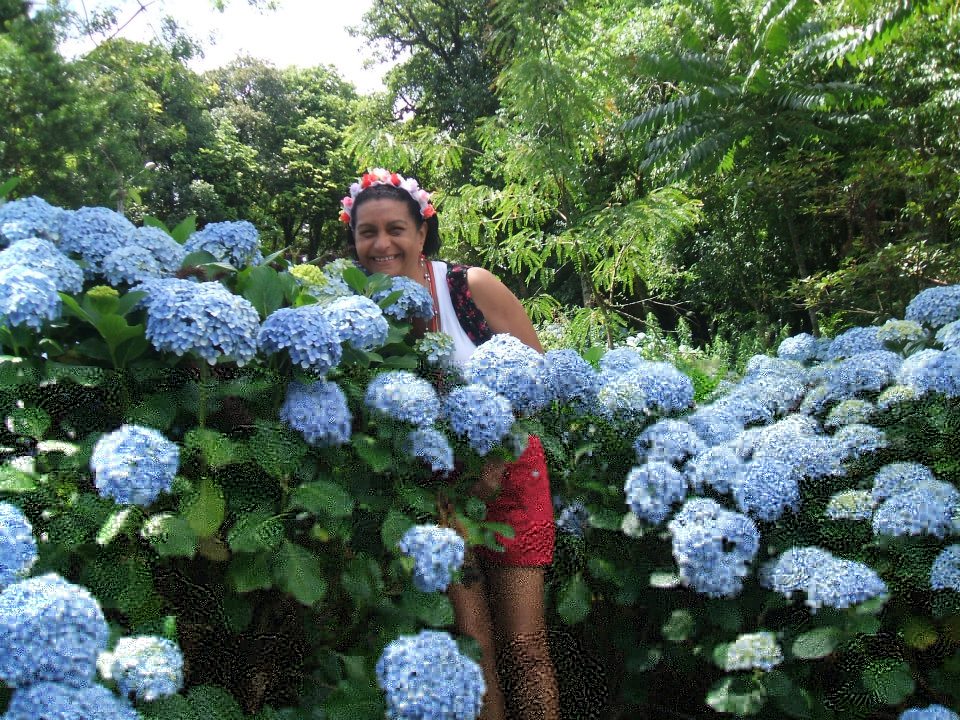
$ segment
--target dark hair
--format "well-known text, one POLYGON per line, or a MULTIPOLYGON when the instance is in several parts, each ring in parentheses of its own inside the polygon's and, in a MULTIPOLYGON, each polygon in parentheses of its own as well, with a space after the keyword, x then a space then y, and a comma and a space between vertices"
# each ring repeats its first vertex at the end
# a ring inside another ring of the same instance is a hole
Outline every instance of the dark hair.
POLYGON ((355 254, 355 241, 354 232, 358 208, 365 202, 369 200, 382 199, 398 200, 405 203, 411 216, 415 222, 418 229, 426 222, 427 232, 423 251, 426 256, 433 256, 440 250, 440 241, 437 216, 434 215, 426 220, 422 217, 419 204, 414 200, 406 190, 389 184, 375 184, 359 193, 355 199, 351 211, 351 219, 346 230, 346 241, 350 250, 355 254))

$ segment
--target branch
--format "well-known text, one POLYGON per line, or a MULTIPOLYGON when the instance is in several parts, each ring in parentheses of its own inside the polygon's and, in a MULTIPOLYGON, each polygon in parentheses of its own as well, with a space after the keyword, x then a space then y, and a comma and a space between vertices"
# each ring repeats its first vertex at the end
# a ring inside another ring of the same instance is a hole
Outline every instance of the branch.
POLYGON ((146 11, 148 7, 156 3, 158 0, 148 0, 145 5, 142 0, 138 0, 139 9, 122 25, 117 28, 113 34, 106 38, 104 42, 108 42, 117 36, 121 32, 140 14, 146 11))

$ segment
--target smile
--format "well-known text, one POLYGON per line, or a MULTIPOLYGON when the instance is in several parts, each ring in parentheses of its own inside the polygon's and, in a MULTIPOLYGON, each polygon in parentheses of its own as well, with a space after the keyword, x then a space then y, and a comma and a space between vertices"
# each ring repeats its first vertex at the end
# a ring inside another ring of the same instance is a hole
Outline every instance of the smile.
POLYGON ((372 259, 376 262, 388 262, 396 259, 401 256, 399 254, 395 255, 382 257, 376 257, 372 259))

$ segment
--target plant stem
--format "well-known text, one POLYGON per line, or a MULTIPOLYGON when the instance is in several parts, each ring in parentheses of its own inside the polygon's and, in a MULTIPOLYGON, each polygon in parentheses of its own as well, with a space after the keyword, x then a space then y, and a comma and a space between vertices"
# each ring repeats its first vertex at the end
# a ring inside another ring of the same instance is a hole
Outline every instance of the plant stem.
POLYGON ((198 409, 197 413, 198 421, 198 426, 202 428, 205 427, 206 421, 207 399, 207 384, 209 377, 209 366, 202 358, 198 363, 199 365, 198 402, 198 409))

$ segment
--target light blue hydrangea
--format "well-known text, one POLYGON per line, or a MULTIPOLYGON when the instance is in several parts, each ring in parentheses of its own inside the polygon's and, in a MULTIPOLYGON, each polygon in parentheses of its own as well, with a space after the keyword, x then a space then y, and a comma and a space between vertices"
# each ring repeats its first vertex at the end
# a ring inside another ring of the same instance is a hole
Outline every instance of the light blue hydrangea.
POLYGON ((824 428, 833 429, 856 423, 866 425, 877 408, 867 400, 852 398, 840 402, 830 410, 824 422, 824 428))
POLYGON ((763 354, 758 354, 751 357, 745 365, 744 377, 752 379, 757 378, 777 379, 784 378, 796 379, 802 382, 806 380, 807 370, 798 362, 778 357, 773 357, 763 354))
POLYGON ((867 600, 888 595, 887 586, 872 569, 861 563, 836 557, 828 551, 817 547, 801 547, 789 549, 765 566, 760 573, 761 584, 789 598, 800 591, 806 594, 805 603, 814 612, 821 607, 846 608, 867 600))
POLYGON ((435 389, 429 382, 411 372, 400 370, 384 372, 374 377, 369 384, 365 396, 365 403, 370 410, 402 422, 407 422, 420 427, 432 425, 440 415, 440 401, 435 389))
POLYGON ((935 339, 941 345, 944 350, 960 350, 960 320, 956 320, 945 325, 937 331, 935 339))
POLYGON ((113 250, 103 258, 100 267, 101 274, 106 277, 109 283, 113 286, 134 285, 165 276, 160 264, 154 255, 147 249, 136 245, 124 245, 113 250))
POLYGON ((924 708, 917 707, 908 709, 901 713, 898 720, 960 720, 960 715, 944 706, 937 704, 931 704, 924 708))
POLYGON ((255 226, 247 220, 209 223, 202 229, 191 234, 184 246, 187 254, 202 251, 209 253, 218 261, 228 263, 239 269, 252 265, 259 265, 263 260, 259 239, 259 233, 255 226))
POLYGON ((75 720, 81 718, 85 720, 140 720, 141 716, 129 702, 116 696, 102 685, 92 684, 81 687, 76 687, 56 682, 40 682, 17 690, 13 694, 4 720, 75 720))
POLYGON ((652 460, 666 462, 679 467, 689 458, 706 450, 706 446, 689 423, 683 420, 666 418, 658 421, 644 430, 636 439, 633 446, 636 453, 637 461, 641 463, 647 460, 652 460))
POLYGON ((94 482, 100 494, 111 498, 118 503, 145 506, 152 504, 161 492, 169 492, 179 466, 179 447, 155 429, 133 425, 124 425, 115 431, 102 435, 94 447, 90 461, 90 467, 94 474, 94 482))
POLYGON ((415 525, 408 529, 398 544, 400 551, 414 559, 413 581, 415 586, 422 592, 444 592, 452 579, 452 574, 462 567, 465 554, 465 541, 454 529, 432 525, 415 525))
POLYGON ((667 526, 672 536, 672 552, 677 563, 682 581, 697 592, 715 598, 736 596, 742 589, 743 579, 749 574, 749 568, 759 549, 760 534, 753 521, 745 515, 727 510, 713 500, 702 498, 692 498, 687 501, 667 526))
POLYGON ((293 308, 289 307, 277 309, 266 318, 259 331, 257 341, 260 350, 267 354, 274 354, 286 350, 293 364, 320 374, 325 374, 340 362, 343 353, 339 335, 330 323, 322 307, 316 303, 293 308))
POLYGON ((642 366, 624 372, 601 387, 597 397, 600 410, 607 417, 615 420, 638 421, 655 412, 667 414, 680 412, 692 406, 694 393, 692 380, 669 363, 641 360, 642 366))
POLYGON ((807 333, 801 333, 784 339, 777 348, 777 356, 785 360, 790 360, 800 363, 808 363, 817 359, 821 346, 817 338, 807 333))
POLYGON ((893 494, 880 504, 873 517, 873 530, 876 535, 900 536, 928 534, 942 538, 952 531, 954 513, 960 510, 960 492, 951 484, 936 480, 927 480, 909 489, 893 494))
POLYGON ((868 327, 854 327, 833 338, 825 354, 825 360, 838 360, 851 357, 860 353, 885 350, 877 335, 877 327, 870 326, 868 327))
POLYGON ((735 389, 732 393, 719 399, 713 403, 713 408, 735 423, 739 427, 758 424, 766 425, 774 421, 776 414, 775 402, 765 392, 773 383, 755 379, 746 381, 735 389))
POLYGON ((369 298, 357 295, 351 295, 334 299, 323 307, 327 318, 339 337, 341 343, 346 343, 357 350, 370 351, 381 347, 386 341, 389 330, 388 322, 379 306, 369 298))
POLYGON ((429 427, 421 427, 410 432, 407 437, 406 446, 408 454, 413 457, 421 458, 429 464, 433 472, 441 472, 448 473, 454 469, 454 458, 453 451, 448 440, 444 434, 435 428, 429 427))
POLYGON ((752 429, 741 436, 741 455, 755 459, 766 458, 786 463, 798 477, 819 478, 830 476, 843 476, 846 472, 843 466, 843 448, 834 437, 821 435, 816 420, 800 413, 786 417, 770 426, 752 429))
POLYGON ((953 285, 928 288, 917 294, 909 303, 905 312, 905 318, 935 328, 939 328, 949 323, 960 319, 960 285, 953 285))
POLYGON ((59 318, 62 311, 62 302, 54 282, 47 275, 20 265, 12 265, 0 270, 0 325, 5 325, 10 327, 27 326, 39 331, 45 323, 59 318))
POLYGON ((759 578, 762 585, 790 599, 795 594, 806 589, 811 585, 816 568, 831 562, 835 558, 829 551, 815 546, 790 548, 762 567, 759 578))
POLYGON ((402 295, 382 311, 387 315, 400 321, 416 318, 428 320, 434 316, 433 298, 429 290, 419 283, 404 276, 396 276, 391 278, 391 288, 372 294, 372 301, 379 303, 391 294, 400 291, 402 295))
POLYGON ((809 416, 821 414, 831 402, 835 399, 828 385, 823 382, 812 387, 806 392, 798 409, 798 413, 809 416))
POLYGON ((68 212, 51 205, 38 196, 30 196, 0 204, 0 246, 31 238, 39 238, 57 242, 59 238, 61 224, 68 212))
POLYGON ((624 487, 626 502, 632 512, 642 519, 654 525, 662 523, 670 512, 671 506, 682 500, 686 496, 687 486, 684 476, 669 463, 660 461, 649 461, 643 465, 632 468, 627 475, 624 487))
POLYGON ((508 333, 497 333, 477 348, 463 367, 464 378, 471 383, 485 385, 507 398, 514 410, 521 414, 532 413, 546 406, 552 400, 545 379, 545 368, 543 355, 508 333))
POLYGON ((898 404, 915 399, 918 395, 917 391, 911 386, 899 384, 895 384, 884 390, 877 398, 877 407, 884 410, 888 409, 898 404))
POLYGON ((466 438, 473 449, 482 456, 486 455, 493 447, 507 436, 514 422, 514 418, 509 400, 484 385, 470 384, 454 388, 445 398, 443 404, 444 413, 455 433, 466 438))
POLYGON ((866 424, 854 423, 840 428, 833 436, 834 441, 839 444, 842 459, 855 459, 867 454, 886 447, 888 443, 885 433, 877 428, 866 424))
POLYGON ((50 278, 58 291, 68 293, 79 293, 83 288, 84 274, 79 265, 65 255, 49 240, 33 238, 13 242, 6 250, 0 251, 0 269, 18 265, 32 269, 50 278))
POLYGON ((27 576, 37 559, 37 547, 30 522, 17 506, 4 502, 0 502, 0 590, 27 576))
POLYGON ((580 409, 590 407, 595 403, 599 384, 599 376, 595 369, 575 350, 568 348, 548 351, 544 357, 545 381, 551 395, 562 403, 569 403, 580 409))
POLYGON ((877 329, 877 336, 881 343, 898 349, 909 343, 925 341, 927 334, 926 330, 917 322, 910 320, 890 319, 877 329))
POLYGON ((302 434, 307 442, 318 447, 325 447, 345 444, 350 440, 352 418, 345 395, 335 383, 324 380, 320 380, 307 386, 292 381, 288 386, 286 397, 280 411, 280 418, 288 425, 302 434))
POLYGON ((960 593, 960 544, 954 544, 943 549, 938 555, 931 568, 930 581, 932 589, 937 590, 949 589, 960 593))
POLYGON ((582 539, 584 535, 584 527, 589 523, 589 512, 582 501, 578 500, 565 505, 561 502, 560 507, 554 509, 559 510, 555 523, 558 530, 575 536, 582 539))
POLYGON ((825 509, 825 515, 832 520, 870 520, 873 515, 875 505, 869 490, 848 490, 836 493, 832 495, 825 509))
POLYGON ((847 399, 864 392, 879 392, 894 382, 903 362, 901 356, 889 350, 879 350, 860 353, 844 360, 829 369, 825 380, 832 399, 847 399))
POLYGON ((184 684, 183 669, 184 659, 179 647, 168 639, 155 636, 120 637, 112 651, 101 653, 96 662, 102 678, 115 681, 121 695, 128 699, 132 694, 136 699, 148 702, 178 693, 184 684))
POLYGON ((417 636, 403 635, 392 641, 385 647, 375 666, 378 685, 386 693, 386 720, 474 720, 479 716, 486 687, 481 667, 474 661, 460 652, 454 640, 446 631, 422 630, 417 636))
POLYGON ((643 366, 646 361, 642 355, 637 349, 629 347, 619 347, 607 351, 599 360, 600 370, 600 384, 606 384, 628 370, 637 369, 643 366))
POLYGON ((791 464, 772 458, 759 458, 746 463, 744 471, 737 475, 732 486, 734 500, 741 511, 764 521, 774 521, 780 518, 786 510, 796 511, 799 507, 800 498, 798 478, 791 464))
POLYGON ((720 407, 713 405, 708 405, 699 408, 684 418, 694 429, 707 446, 711 447, 720 445, 729 442, 738 436, 743 431, 744 427, 732 414, 720 407))
POLYGON ((109 627, 98 602, 85 588, 68 582, 54 572, 16 582, 0 592, 0 678, 10 687, 19 688, 47 680, 80 687, 93 679, 98 654, 105 649, 109 634, 109 627))
POLYGON ((707 486, 711 487, 717 492, 723 494, 730 492, 733 487, 741 482, 740 477, 745 471, 745 464, 738 454, 728 447, 724 446, 715 446, 699 454, 687 462, 684 468, 684 472, 691 488, 698 492, 702 492, 707 486))
POLYGON ((157 227, 149 226, 137 228, 132 242, 136 245, 149 251, 157 261, 163 276, 170 276, 175 274, 181 267, 188 253, 185 247, 179 243, 165 231, 157 227))
POLYGON ((258 312, 248 300, 232 293, 219 282, 194 282, 172 278, 163 278, 142 283, 132 289, 146 291, 147 295, 141 302, 147 309, 146 336, 157 350, 174 353, 180 357, 188 352, 194 353, 213 365, 219 360, 231 359, 241 366, 253 359, 257 350, 257 339, 260 327, 258 312))
POLYGON ((62 223, 59 245, 61 252, 77 256, 87 264, 84 271, 88 278, 101 273, 103 259, 115 249, 132 244, 137 228, 124 216, 108 208, 102 207, 83 207, 66 215, 62 223))
POLYGON ((908 357, 903 363, 897 375, 897 382, 912 387, 920 396, 929 393, 939 393, 949 397, 960 397, 960 350, 943 350, 925 349, 908 357))
POLYGON ((417 353, 424 356, 428 364, 434 367, 446 369, 452 368, 455 349, 454 338, 445 332, 426 332, 423 337, 417 340, 414 347, 417 353))
POLYGON ((750 670, 757 669, 768 671, 782 663, 784 659, 783 653, 774 633, 763 631, 753 633, 741 634, 733 642, 728 645, 725 655, 724 669, 728 671, 750 670))
POLYGON ((871 493, 872 500, 876 504, 894 495, 909 491, 927 482, 934 482, 936 478, 931 470, 922 464, 914 462, 896 462, 884 465, 876 472, 871 493))

